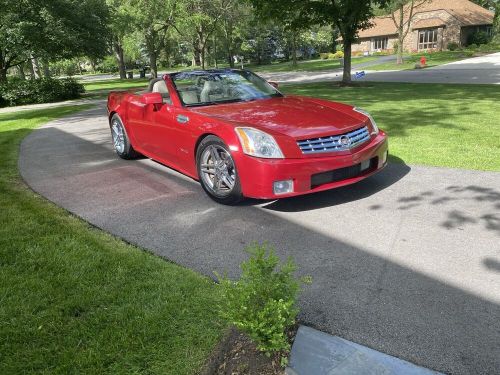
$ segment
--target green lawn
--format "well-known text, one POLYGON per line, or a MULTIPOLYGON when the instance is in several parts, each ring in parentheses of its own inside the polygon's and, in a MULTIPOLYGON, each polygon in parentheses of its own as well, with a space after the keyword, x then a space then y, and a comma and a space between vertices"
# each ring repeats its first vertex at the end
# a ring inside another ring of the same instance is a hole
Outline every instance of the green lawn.
POLYGON ((420 61, 421 57, 425 56, 427 60, 427 67, 436 66, 461 60, 472 57, 473 52, 461 51, 444 51, 438 52, 427 53, 429 52, 416 53, 404 56, 404 63, 398 65, 395 61, 372 66, 366 69, 379 71, 382 70, 402 70, 415 69, 415 64, 420 61))
POLYGON ((137 79, 139 78, 131 79, 123 79, 114 79, 102 80, 87 82, 83 82, 86 92, 100 91, 109 90, 107 91, 118 90, 123 90, 140 87, 141 88, 146 87, 150 79, 137 79))
MULTIPOLYGON (((324 71, 337 69, 341 69, 340 59, 323 60, 319 59, 317 60, 298 61, 298 66, 293 69, 291 62, 275 63, 267 65, 246 65, 245 68, 260 73, 282 72, 295 71, 324 71)), ((377 57, 352 57, 352 64, 354 65, 375 60, 377 57)))
MULTIPOLYGON (((293 67, 291 62, 274 62, 270 64, 262 65, 258 65, 254 63, 250 64, 245 64, 244 68, 252 71, 261 73, 280 72, 307 71, 327 71, 341 68, 340 59, 334 59, 325 60, 319 59, 315 59, 313 60, 305 60, 303 61, 299 60, 297 67, 293 67)), ((368 57, 362 57, 353 57, 352 62, 353 65, 375 60, 377 58, 372 56, 368 57)), ((164 70, 173 71, 186 71, 198 69, 202 69, 199 67, 194 68, 190 67, 181 67, 177 68, 170 68, 164 70)), ((223 63, 218 65, 218 68, 228 68, 229 64, 223 63)), ((241 66, 237 64, 234 68, 241 68, 241 66)), ((211 66, 206 69, 212 69, 216 67, 211 66)))
POLYGON ((92 227, 33 193, 21 182, 17 169, 18 148, 21 140, 34 128, 49 120, 81 110, 84 106, 78 106, 0 115, 0 144, 2 151, 0 162, 0 346, 0 374, 192 374, 196 372, 220 337, 223 327, 216 316, 214 306, 218 297, 218 290, 212 281, 127 244, 92 227))
POLYGON ((498 115, 500 111, 500 86, 476 85, 379 83, 367 83, 360 87, 341 88, 331 83, 306 84, 283 86, 282 90, 289 93, 319 97, 347 103, 367 109, 371 112, 381 128, 388 132, 390 139, 390 153, 409 164, 418 164, 470 169, 500 171, 500 127, 498 123, 498 115))

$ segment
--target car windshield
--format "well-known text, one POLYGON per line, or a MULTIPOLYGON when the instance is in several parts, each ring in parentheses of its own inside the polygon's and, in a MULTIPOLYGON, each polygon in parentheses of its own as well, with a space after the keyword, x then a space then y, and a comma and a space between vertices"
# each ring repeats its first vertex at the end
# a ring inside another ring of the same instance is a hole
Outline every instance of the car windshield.
POLYGON ((215 71, 183 72, 170 75, 184 106, 200 106, 236 102, 242 102, 283 96, 276 89, 263 79, 256 75, 248 71, 226 70, 228 71, 215 71))

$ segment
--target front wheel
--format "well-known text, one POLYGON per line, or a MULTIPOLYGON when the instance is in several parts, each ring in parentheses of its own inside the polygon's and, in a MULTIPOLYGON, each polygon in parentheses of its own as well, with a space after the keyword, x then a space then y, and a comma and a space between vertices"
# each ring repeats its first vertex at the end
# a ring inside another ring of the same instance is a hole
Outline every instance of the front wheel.
POLYGON ((241 187, 236 167, 228 148, 220 138, 213 136, 207 136, 200 144, 197 150, 197 166, 200 183, 207 194, 215 201, 222 204, 232 205, 240 202, 243 198, 241 187))

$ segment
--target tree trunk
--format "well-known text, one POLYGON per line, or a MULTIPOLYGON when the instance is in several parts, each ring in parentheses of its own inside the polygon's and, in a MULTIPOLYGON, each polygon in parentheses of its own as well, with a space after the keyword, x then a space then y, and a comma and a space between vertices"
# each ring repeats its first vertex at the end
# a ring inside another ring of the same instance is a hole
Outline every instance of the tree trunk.
POLYGON ((158 77, 157 66, 157 53, 155 52, 150 52, 149 58, 150 62, 151 76, 152 78, 156 78, 158 77))
POLYGON ((234 63, 232 48, 232 29, 231 25, 226 25, 225 30, 225 39, 226 55, 227 61, 230 67, 234 68, 235 64, 234 63))
POLYGON ((352 41, 348 40, 344 37, 344 58, 343 77, 342 82, 345 84, 350 84, 352 83, 351 78, 351 63, 352 51, 351 49, 352 45, 352 41))
POLYGON ((39 60, 32 55, 30 60, 33 70, 33 78, 38 79, 42 78, 41 77, 40 68, 38 61, 39 60))
POLYGON ((7 80, 7 68, 3 67, 0 67, 0 83, 6 82, 7 80))
POLYGON ((200 53, 200 61, 202 70, 206 69, 205 68, 205 48, 203 47, 200 53))
POLYGON ((126 79, 126 69, 124 59, 124 53, 123 48, 119 42, 118 40, 114 40, 113 44, 113 48, 119 71, 120 79, 126 79))
POLYGON ((213 46, 214 54, 213 52, 214 60, 214 65, 216 69, 218 68, 217 55, 217 47, 216 42, 217 42, 215 34, 213 36, 213 46))
POLYGON ((51 76, 50 69, 48 61, 44 60, 43 59, 42 64, 43 76, 46 78, 50 78, 51 76))
POLYGON ((199 53, 199 62, 202 69, 205 69, 205 60, 206 46, 206 42, 203 41, 203 30, 200 28, 198 32, 198 38, 197 42, 198 44, 197 48, 199 53))
POLYGON ((297 66, 297 57, 296 53, 297 47, 297 41, 296 30, 292 31, 292 67, 296 68, 297 66))
MULTIPOLYGON (((404 34, 404 5, 401 5, 400 9, 399 10, 399 16, 398 37, 398 47, 397 60, 397 64, 399 65, 403 63, 403 44, 405 35, 404 34)), ((412 5, 410 6, 413 6, 413 2, 412 5)))
POLYGON ((403 64, 403 47, 404 39, 402 36, 402 34, 401 33, 399 37, 398 35, 398 41, 397 60, 397 64, 403 64))
POLYGON ((17 67, 18 74, 19 78, 21 78, 23 80, 27 79, 26 78, 24 71, 23 64, 19 64, 17 67))

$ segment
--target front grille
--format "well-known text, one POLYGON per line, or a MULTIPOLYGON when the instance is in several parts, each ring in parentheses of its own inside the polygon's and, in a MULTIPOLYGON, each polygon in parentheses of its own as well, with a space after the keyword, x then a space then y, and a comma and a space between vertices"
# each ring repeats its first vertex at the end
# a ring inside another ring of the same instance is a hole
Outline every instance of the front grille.
POLYGON ((328 183, 336 182, 353 178, 361 176, 369 173, 373 171, 377 168, 378 162, 378 157, 373 157, 375 158, 370 159, 369 166, 365 169, 361 171, 361 163, 351 166, 337 169, 312 175, 311 178, 311 189, 328 183))
POLYGON ((367 126, 355 130, 344 134, 303 140, 297 142, 297 143, 303 154, 333 152, 344 151, 349 150, 369 140, 370 136, 367 126))

